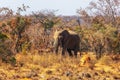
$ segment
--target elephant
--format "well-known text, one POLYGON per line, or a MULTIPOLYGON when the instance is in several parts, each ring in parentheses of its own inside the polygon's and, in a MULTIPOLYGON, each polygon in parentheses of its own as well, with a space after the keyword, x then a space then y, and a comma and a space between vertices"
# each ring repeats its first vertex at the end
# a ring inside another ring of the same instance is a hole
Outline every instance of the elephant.
POLYGON ((73 51, 75 56, 77 57, 77 54, 80 50, 80 38, 78 34, 72 31, 68 30, 63 30, 61 31, 56 31, 54 35, 54 45, 56 55, 58 52, 58 48, 61 47, 62 49, 62 55, 65 55, 66 50, 69 54, 69 56, 73 56, 72 51, 73 51))

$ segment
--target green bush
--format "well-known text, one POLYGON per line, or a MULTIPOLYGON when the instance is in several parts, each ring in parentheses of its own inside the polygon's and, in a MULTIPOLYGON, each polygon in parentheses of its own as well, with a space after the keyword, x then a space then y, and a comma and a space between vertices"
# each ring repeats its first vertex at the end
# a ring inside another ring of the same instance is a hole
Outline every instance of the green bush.
POLYGON ((103 26, 99 24, 95 24, 93 25, 91 26, 93 27, 86 27, 76 28, 76 30, 81 36, 81 50, 83 51, 87 51, 85 52, 90 51, 95 51, 96 54, 107 53, 120 53, 120 39, 119 39, 120 37, 118 36, 118 32, 116 27, 112 27, 111 25, 105 25, 103 26))
POLYGON ((4 23, 2 23, 2 27, 5 27, 7 25, 4 23))
POLYGON ((5 35, 1 33, 0 34, 0 42, 1 40, 0 45, 0 59, 4 62, 9 63, 11 58, 13 55, 13 53, 10 48, 8 42, 7 44, 7 40, 9 40, 6 35, 5 35))

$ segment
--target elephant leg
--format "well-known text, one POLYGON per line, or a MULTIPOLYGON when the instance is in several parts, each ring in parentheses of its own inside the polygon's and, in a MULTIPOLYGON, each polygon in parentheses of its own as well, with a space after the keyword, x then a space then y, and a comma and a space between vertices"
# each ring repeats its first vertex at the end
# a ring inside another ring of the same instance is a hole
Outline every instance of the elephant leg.
POLYGON ((65 49, 62 49, 62 55, 65 55, 65 49))
POLYGON ((58 47, 55 48, 55 53, 58 54, 58 47))
POLYGON ((58 54, 58 49, 55 49, 55 53, 58 54))
POLYGON ((77 56, 77 54, 78 50, 74 50, 74 54, 76 58, 77 56))
POLYGON ((69 56, 73 56, 72 51, 71 53, 71 49, 67 49, 67 50, 69 54, 69 56))

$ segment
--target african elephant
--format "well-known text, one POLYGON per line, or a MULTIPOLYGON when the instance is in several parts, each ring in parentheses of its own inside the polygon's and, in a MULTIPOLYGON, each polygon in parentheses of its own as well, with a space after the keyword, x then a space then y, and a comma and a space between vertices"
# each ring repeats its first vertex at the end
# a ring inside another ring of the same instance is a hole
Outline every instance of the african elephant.
POLYGON ((58 48, 61 47, 62 49, 62 55, 64 55, 66 51, 68 52, 70 56, 73 56, 72 51, 73 51, 75 56, 77 56, 77 52, 80 51, 80 38, 78 34, 72 31, 68 30, 61 30, 63 31, 56 32, 54 35, 54 41, 55 53, 58 53, 58 48))

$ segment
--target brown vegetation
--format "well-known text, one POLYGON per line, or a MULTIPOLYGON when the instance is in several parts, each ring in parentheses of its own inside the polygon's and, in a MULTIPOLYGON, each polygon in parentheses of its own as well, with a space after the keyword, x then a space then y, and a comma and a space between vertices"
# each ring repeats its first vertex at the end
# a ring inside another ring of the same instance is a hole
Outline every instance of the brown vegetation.
POLYGON ((24 16, 23 16, 19 13, 29 7, 24 5, 23 4, 24 8, 19 8, 18 7, 18 12, 14 15, 12 10, 7 8, 0 8, 0 63, 0 79, 3 80, 87 80, 119 80, 120 78, 120 24, 119 7, 120 5, 119 0, 98 0, 98 2, 97 3, 91 2, 90 6, 86 9, 82 9, 78 10, 78 12, 80 16, 80 20, 76 20, 76 16, 56 16, 53 11, 46 11, 34 13, 34 11, 32 15, 24 16), (53 35, 56 29, 57 30, 63 30, 65 29, 69 29, 74 31, 78 33, 81 38, 80 47, 82 53, 81 57, 79 54, 77 58, 73 57, 69 57, 67 53, 65 56, 61 56, 61 52, 60 50, 58 55, 57 55, 53 53, 54 49, 53 48, 53 35), (86 11, 91 9, 92 15, 91 15, 86 11), (6 11, 5 15, 1 12, 6 11), (101 4, 101 2, 104 7, 103 9, 101 5, 101 4), (112 6, 111 3, 115 3, 112 6))

